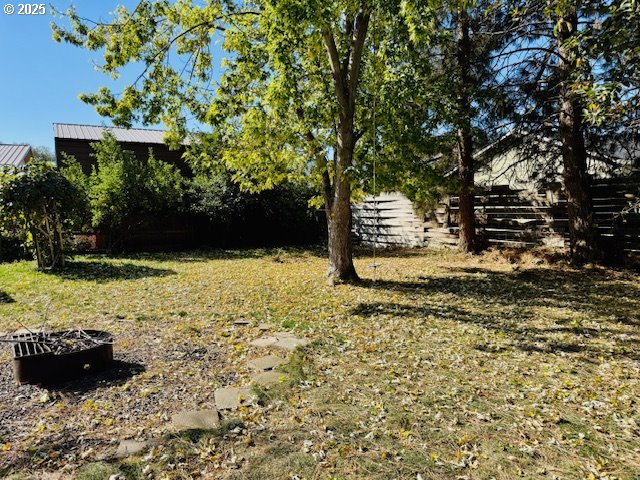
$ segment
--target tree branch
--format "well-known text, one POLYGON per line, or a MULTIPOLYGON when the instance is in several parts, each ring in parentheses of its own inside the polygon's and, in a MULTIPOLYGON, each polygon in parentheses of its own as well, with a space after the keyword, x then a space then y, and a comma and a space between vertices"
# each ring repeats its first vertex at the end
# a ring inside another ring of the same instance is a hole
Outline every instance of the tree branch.
MULTIPOLYGON (((327 206, 330 206, 333 198, 333 186, 328 172, 327 165, 328 162, 324 153, 318 144, 315 136, 310 129, 306 128, 304 134, 305 138, 309 144, 314 155, 318 166, 322 172, 322 186, 324 199, 327 206)), ((301 122, 305 117, 302 108, 298 107, 296 110, 296 114, 301 122)))
POLYGON ((324 42, 329 58, 331 70, 334 81, 335 88, 339 103, 344 112, 346 112, 349 105, 348 100, 348 93, 338 51, 333 33, 327 28, 322 33, 324 42))
POLYGON ((348 99, 351 112, 355 106, 356 93, 359 80, 360 69, 362 61, 362 55, 367 34, 370 17, 370 13, 361 11, 356 16, 351 50, 349 60, 349 66, 347 78, 348 84, 348 99))

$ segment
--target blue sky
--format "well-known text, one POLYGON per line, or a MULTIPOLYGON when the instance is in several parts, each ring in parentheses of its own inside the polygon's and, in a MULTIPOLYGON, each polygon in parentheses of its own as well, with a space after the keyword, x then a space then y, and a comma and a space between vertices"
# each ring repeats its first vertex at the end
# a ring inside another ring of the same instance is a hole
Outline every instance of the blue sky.
MULTIPOLYGON (((109 121, 99 116, 91 107, 80 102, 77 97, 81 92, 94 92, 102 85, 113 86, 122 85, 134 79, 139 72, 132 68, 116 82, 94 70, 92 62, 100 62, 100 52, 91 52, 66 44, 58 44, 52 40, 50 23, 57 20, 51 17, 49 3, 45 4, 48 15, 6 15, 1 9, 9 2, 16 7, 21 0, 0 0, 0 138, 0 143, 22 143, 53 148, 53 122, 101 125, 111 125, 109 121)), ((107 18, 117 5, 134 6, 138 2, 129 0, 111 1, 105 0, 52 1, 57 10, 65 11, 73 2, 81 16, 92 19, 107 18)))

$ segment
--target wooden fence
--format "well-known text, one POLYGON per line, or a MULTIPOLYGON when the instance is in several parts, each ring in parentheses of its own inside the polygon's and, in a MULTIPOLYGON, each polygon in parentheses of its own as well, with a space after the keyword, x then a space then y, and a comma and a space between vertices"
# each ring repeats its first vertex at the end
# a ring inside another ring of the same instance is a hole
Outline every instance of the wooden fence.
POLYGON ((422 246, 424 242, 424 221, 415 214, 412 202, 399 193, 384 193, 375 197, 367 196, 361 204, 354 205, 352 209, 353 219, 353 232, 356 238, 363 243, 380 245, 384 247, 393 246, 422 246))
MULTIPOLYGON (((561 247, 568 246, 568 221, 566 200, 561 192, 517 190, 500 187, 495 187, 476 196, 476 216, 478 232, 489 245, 528 247, 543 245, 561 247)), ((354 235, 364 243, 375 243, 381 246, 455 246, 458 236, 458 215, 459 205, 457 197, 449 197, 440 206, 423 217, 414 212, 411 202, 400 194, 386 194, 376 197, 367 197, 363 203, 354 207, 354 235)), ((640 252, 640 212, 633 211, 621 216, 622 211, 632 203, 638 201, 640 188, 640 173, 625 178, 599 179, 592 183, 591 188, 595 218, 600 234, 605 238, 614 241, 616 246, 627 251, 640 252)))

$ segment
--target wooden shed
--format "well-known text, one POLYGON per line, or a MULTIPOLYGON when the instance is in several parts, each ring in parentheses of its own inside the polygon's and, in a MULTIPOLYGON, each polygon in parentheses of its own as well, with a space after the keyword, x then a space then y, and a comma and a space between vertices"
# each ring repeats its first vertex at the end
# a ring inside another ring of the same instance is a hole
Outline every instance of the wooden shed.
POLYGON ((149 158, 149 149, 151 148, 156 159, 176 165, 183 174, 190 175, 190 169, 182 157, 185 150, 184 146, 176 150, 171 150, 164 142, 165 131, 148 129, 128 129, 112 127, 84 125, 56 123, 53 125, 56 157, 60 165, 63 157, 62 152, 74 156, 86 174, 90 173, 96 162, 91 144, 103 139, 105 131, 109 131, 116 139, 124 149, 133 152, 137 159, 144 161, 149 158))
MULTIPOLYGON (((475 210, 477 232, 488 245, 516 247, 529 247, 541 245, 557 247, 568 246, 568 223, 567 202, 561 186, 561 167, 556 171, 556 178, 543 187, 535 185, 535 163, 523 161, 518 150, 514 147, 503 148, 497 143, 479 152, 476 157, 479 167, 475 176, 476 189, 475 210)), ((432 247, 455 246, 458 241, 458 222, 459 200, 456 196, 447 197, 434 209, 423 214, 415 211, 411 202, 399 192, 365 197, 363 202, 353 206, 353 234, 362 243, 382 246, 428 246, 432 247)), ((597 158, 590 158, 590 170, 592 201, 596 225, 600 234, 615 241, 623 250, 640 253, 640 212, 633 210, 622 217, 621 212, 639 200, 640 192, 640 157, 632 155, 618 159, 623 168, 620 175, 610 176, 597 158)))

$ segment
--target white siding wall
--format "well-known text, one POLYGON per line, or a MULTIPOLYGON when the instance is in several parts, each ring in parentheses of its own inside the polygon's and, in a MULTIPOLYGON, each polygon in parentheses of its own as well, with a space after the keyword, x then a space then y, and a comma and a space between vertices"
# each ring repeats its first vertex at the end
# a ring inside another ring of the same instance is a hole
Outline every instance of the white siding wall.
POLYGON ((353 205, 353 231, 360 239, 362 243, 370 245, 374 243, 378 246, 424 246, 424 220, 415 214, 411 201, 399 193, 384 193, 377 196, 367 196, 361 204, 353 205))

